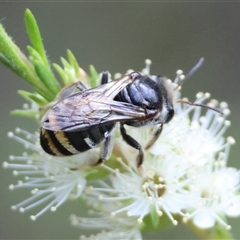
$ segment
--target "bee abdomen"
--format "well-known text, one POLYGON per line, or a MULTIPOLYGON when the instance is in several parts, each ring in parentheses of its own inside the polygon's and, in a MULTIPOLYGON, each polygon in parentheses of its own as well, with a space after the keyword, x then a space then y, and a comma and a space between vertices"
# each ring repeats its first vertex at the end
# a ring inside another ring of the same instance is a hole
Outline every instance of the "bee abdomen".
POLYGON ((40 143, 45 152, 51 155, 60 156, 68 156, 77 154, 77 153, 86 151, 94 147, 100 143, 104 139, 108 136, 114 127, 115 123, 106 125, 87 130, 72 132, 56 131, 52 131, 41 128, 40 135, 40 143))
POLYGON ((62 132, 58 132, 47 130, 43 128, 41 128, 40 135, 40 143, 44 151, 51 155, 60 156, 67 156, 75 154, 68 148, 68 142, 67 140, 65 145, 64 143, 65 138, 66 139, 63 134, 63 136, 60 136, 64 133, 62 132))

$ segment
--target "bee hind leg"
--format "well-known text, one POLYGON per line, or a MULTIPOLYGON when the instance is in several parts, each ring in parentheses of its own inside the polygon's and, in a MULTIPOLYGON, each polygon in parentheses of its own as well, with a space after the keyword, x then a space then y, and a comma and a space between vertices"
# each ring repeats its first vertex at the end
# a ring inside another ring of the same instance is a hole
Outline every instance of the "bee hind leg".
POLYGON ((104 143, 102 152, 100 157, 97 162, 93 164, 93 166, 97 166, 99 165, 108 159, 108 156, 111 151, 112 147, 111 149, 112 145, 111 136, 109 135, 106 139, 104 143))
POLYGON ((126 133, 126 129, 124 128, 123 124, 120 124, 120 131, 124 141, 129 145, 134 148, 138 150, 139 152, 136 160, 137 164, 137 167, 140 168, 143 162, 144 158, 144 154, 142 148, 142 147, 136 140, 126 133))

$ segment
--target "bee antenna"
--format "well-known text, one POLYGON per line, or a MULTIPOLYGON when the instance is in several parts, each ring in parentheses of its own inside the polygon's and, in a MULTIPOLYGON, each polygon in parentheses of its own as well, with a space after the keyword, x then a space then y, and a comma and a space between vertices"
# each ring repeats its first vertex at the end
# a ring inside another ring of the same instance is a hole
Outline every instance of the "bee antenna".
POLYGON ((221 114, 222 116, 223 114, 223 113, 221 109, 208 106, 208 105, 197 103, 195 103, 183 100, 179 99, 181 100, 177 100, 178 103, 188 104, 188 105, 200 107, 206 108, 212 110, 221 114))
POLYGON ((185 79, 183 80, 190 78, 202 65, 204 61, 204 58, 203 57, 201 58, 200 59, 196 65, 185 75, 185 79))
POLYGON ((189 78, 201 67, 204 61, 204 60, 203 56, 198 62, 185 76, 183 75, 179 76, 179 80, 177 84, 178 84, 176 88, 173 90, 175 90, 179 87, 189 78))

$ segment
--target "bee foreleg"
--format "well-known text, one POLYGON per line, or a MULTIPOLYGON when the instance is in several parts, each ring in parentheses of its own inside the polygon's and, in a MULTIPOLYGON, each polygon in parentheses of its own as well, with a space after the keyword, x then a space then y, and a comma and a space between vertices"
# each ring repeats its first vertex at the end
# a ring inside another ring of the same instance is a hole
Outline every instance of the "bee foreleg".
POLYGON ((112 145, 111 136, 109 135, 106 139, 104 143, 102 152, 100 157, 97 162, 92 165, 96 166, 102 163, 107 159, 109 154, 111 150, 112 145))
POLYGON ((157 130, 155 132, 152 138, 148 143, 145 148, 145 150, 146 150, 153 146, 153 144, 154 144, 161 134, 163 128, 163 124, 161 124, 157 130))
POLYGON ((120 131, 124 141, 131 146, 139 151, 136 161, 137 162, 137 166, 138 168, 142 165, 144 158, 144 154, 142 148, 142 146, 134 139, 129 135, 127 134, 125 129, 122 123, 120 125, 120 131))

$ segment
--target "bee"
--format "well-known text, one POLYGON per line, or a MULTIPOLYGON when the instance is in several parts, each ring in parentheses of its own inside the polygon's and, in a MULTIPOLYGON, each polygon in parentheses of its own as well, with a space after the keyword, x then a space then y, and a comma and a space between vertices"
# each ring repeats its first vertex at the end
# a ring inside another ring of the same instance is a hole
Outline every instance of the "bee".
MULTIPOLYGON (((148 75, 144 75, 138 72, 134 72, 124 75, 118 79, 109 82, 108 71, 102 73, 101 82, 100 86, 93 88, 87 88, 81 81, 64 89, 59 95, 54 105, 46 112, 41 121, 40 138, 41 145, 45 152, 52 155, 61 156, 68 156, 77 154, 86 151, 95 147, 103 142, 103 148, 99 158, 94 165, 100 164, 106 160, 110 152, 111 140, 111 133, 115 127, 116 123, 120 123, 120 132, 124 141, 132 147, 138 150, 136 164, 138 168, 142 165, 144 158, 143 149, 136 139, 127 134, 124 124, 135 127, 141 127, 147 125, 159 125, 145 149, 149 148, 153 145, 160 135, 164 124, 170 122, 174 115, 174 111, 172 95, 166 84, 165 78, 161 76, 148 75), (77 92, 72 91, 77 88, 77 92)), ((181 102, 191 105, 212 108, 205 105, 178 100, 181 102)), ((189 76, 199 67, 199 63, 190 72, 189 76)), ((182 85, 182 80, 178 85, 182 85)))
POLYGON ((107 157, 109 153, 111 142, 111 133, 117 122, 120 122, 120 132, 126 143, 138 150, 137 163, 138 168, 142 165, 144 157, 142 147, 135 139, 128 135, 124 127, 124 124, 136 127, 152 124, 153 125, 159 124, 160 126, 150 142, 149 146, 153 144, 161 133, 163 125, 171 120, 174 114, 173 104, 167 89, 164 84, 163 78, 158 76, 153 76, 149 77, 137 72, 133 72, 123 76, 120 79, 108 82, 108 72, 103 72, 100 86, 88 89, 83 83, 79 82, 64 89, 58 97, 55 104, 46 112, 41 121, 40 138, 40 142, 43 150, 49 154, 59 156, 67 156, 77 154, 88 150, 95 147, 103 141, 103 149, 100 157, 95 165, 102 163, 107 157), (71 94, 74 88, 78 88, 78 92, 71 94))

